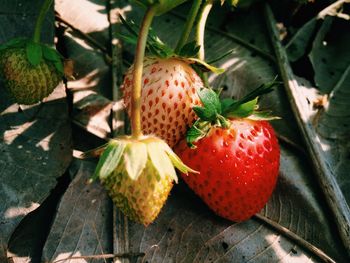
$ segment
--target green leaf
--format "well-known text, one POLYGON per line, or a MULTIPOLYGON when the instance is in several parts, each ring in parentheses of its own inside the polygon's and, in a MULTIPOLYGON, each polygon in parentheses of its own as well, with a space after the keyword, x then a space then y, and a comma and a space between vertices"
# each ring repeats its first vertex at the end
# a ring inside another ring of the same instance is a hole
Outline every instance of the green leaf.
POLYGON ((125 167, 127 172, 129 176, 132 180, 137 180, 140 175, 144 169, 146 165, 148 159, 147 148, 146 144, 141 142, 133 142, 128 144, 124 151, 124 155, 125 167))
POLYGON ((120 18, 123 25, 128 31, 128 32, 132 34, 132 35, 137 37, 138 35, 139 27, 131 20, 129 21, 125 20, 123 16, 121 15, 119 15, 119 19, 120 18))
POLYGON ((183 46, 179 52, 179 54, 178 55, 182 57, 193 57, 197 56, 198 53, 200 49, 200 47, 201 46, 197 45, 196 41, 191 41, 183 46))
POLYGON ((38 43, 36 43, 31 41, 27 43, 26 48, 26 52, 27 58, 31 65, 36 66, 41 62, 43 55, 42 46, 38 43))
POLYGON ((161 179, 162 178, 166 178, 164 177, 168 176, 171 178, 177 178, 176 174, 175 169, 168 155, 164 150, 163 146, 160 144, 165 142, 151 142, 147 144, 148 153, 151 161, 154 167, 158 173, 161 179))
POLYGON ((316 18, 313 18, 301 27, 295 34, 291 39, 286 46, 286 49, 288 57, 291 62, 297 61, 300 58, 306 53, 307 49, 310 45, 311 42, 315 36, 315 30, 317 30, 317 25, 318 23, 316 18))
POLYGON ((95 172, 92 178, 90 179, 94 180, 97 178, 103 179, 110 175, 117 167, 121 161, 126 144, 122 142, 114 140, 113 140, 108 143, 108 145, 102 154, 97 165, 95 172))
POLYGON ((55 48, 50 47, 46 45, 42 45, 42 50, 43 56, 46 60, 54 62, 61 61, 62 57, 61 56, 55 48))
POLYGON ((242 104, 238 105, 238 107, 234 110, 226 114, 227 117, 233 117, 244 118, 249 116, 252 115, 257 106, 258 98, 257 96, 256 98, 252 100, 242 104))
POLYGON ((137 44, 137 37, 131 35, 127 35, 119 33, 116 34, 118 38, 119 38, 123 41, 130 44, 135 45, 137 44))

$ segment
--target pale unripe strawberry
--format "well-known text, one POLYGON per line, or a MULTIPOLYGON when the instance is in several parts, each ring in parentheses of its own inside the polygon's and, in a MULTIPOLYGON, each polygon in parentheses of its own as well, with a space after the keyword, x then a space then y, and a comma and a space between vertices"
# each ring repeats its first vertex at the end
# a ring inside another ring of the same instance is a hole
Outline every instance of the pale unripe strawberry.
POLYGON ((126 215, 132 220, 143 224, 147 226, 156 218, 166 201, 173 186, 173 179, 169 175, 165 175, 164 178, 160 178, 151 161, 148 160, 144 169, 136 181, 132 179, 124 172, 122 172, 117 169, 108 177, 103 182, 106 189, 114 204, 126 215))
MULTIPOLYGON (((143 75, 142 80, 142 93, 141 97, 142 101, 141 111, 142 130, 144 134, 153 134, 163 139, 172 147, 185 135, 187 128, 194 122, 195 114, 191 107, 201 105, 197 92, 204 86, 202 80, 189 64, 178 58, 170 58, 164 59, 147 57, 144 61, 143 75)), ((131 95, 133 80, 133 65, 126 73, 122 87, 124 95, 124 100, 129 116, 131 115, 131 95)))
POLYGON ((152 136, 143 136, 139 139, 135 139, 129 136, 111 140, 105 147, 101 156, 95 172, 95 178, 99 178, 107 190, 115 205, 127 216, 132 220, 140 223, 146 226, 153 222, 163 207, 173 186, 173 181, 177 182, 177 176, 175 171, 175 167, 185 174, 195 171, 186 166, 163 140, 152 136))

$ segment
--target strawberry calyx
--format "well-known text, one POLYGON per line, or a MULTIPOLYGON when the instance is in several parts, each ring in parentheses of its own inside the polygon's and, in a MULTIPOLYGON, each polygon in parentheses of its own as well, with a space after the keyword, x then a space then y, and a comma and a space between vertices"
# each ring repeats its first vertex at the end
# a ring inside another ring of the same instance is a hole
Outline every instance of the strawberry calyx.
MULTIPOLYGON (((156 172, 153 176, 154 176, 159 180, 168 176, 177 183, 178 179, 175 171, 175 167, 184 174, 193 173, 197 173, 197 172, 184 164, 181 160, 163 140, 153 136, 143 136, 139 139, 136 139, 131 136, 124 136, 111 140, 106 144, 96 149, 99 154, 102 152, 94 174, 90 180, 91 183, 98 178, 103 181, 117 169, 117 170, 126 175, 132 180, 136 181, 146 167, 146 164, 151 164, 156 172)), ((90 155, 95 150, 89 152, 90 155)))
POLYGON ((28 38, 20 37, 18 38, 14 38, 5 43, 0 45, 0 52, 3 52, 9 49, 25 49, 28 62, 34 67, 38 65, 43 61, 47 61, 53 63, 56 69, 60 74, 64 75, 63 61, 62 63, 63 57, 55 48, 43 43, 37 42, 28 38))
POLYGON ((221 92, 216 92, 211 89, 205 88, 198 92, 198 94, 203 106, 195 106, 193 109, 198 117, 194 124, 188 129, 186 136, 188 147, 195 148, 195 142, 206 136, 212 126, 224 128, 225 129, 230 127, 230 119, 244 118, 254 120, 271 120, 278 119, 280 117, 272 116, 270 111, 259 111, 258 100, 260 95, 266 94, 272 91, 274 86, 278 84, 275 80, 271 82, 263 84, 242 98, 237 100, 230 98, 225 98, 220 101, 219 94, 221 92))
MULTIPOLYGON (((173 49, 161 40, 156 34, 154 30, 150 27, 146 45, 146 50, 149 55, 160 58, 176 58, 190 64, 194 65, 203 72, 212 72, 216 74, 220 74, 224 72, 224 69, 218 68, 196 57, 201 47, 196 44, 196 41, 189 42, 180 48, 178 51, 173 49)), ((132 21, 126 21, 120 14, 120 18, 122 23, 128 32, 124 34, 120 32, 118 35, 121 39, 128 43, 135 45, 137 43, 139 27, 132 21)), ((229 51, 226 55, 231 53, 233 51, 229 51)), ((218 59, 214 59, 215 63, 218 59)), ((220 60, 221 58, 224 56, 220 56, 220 60)))

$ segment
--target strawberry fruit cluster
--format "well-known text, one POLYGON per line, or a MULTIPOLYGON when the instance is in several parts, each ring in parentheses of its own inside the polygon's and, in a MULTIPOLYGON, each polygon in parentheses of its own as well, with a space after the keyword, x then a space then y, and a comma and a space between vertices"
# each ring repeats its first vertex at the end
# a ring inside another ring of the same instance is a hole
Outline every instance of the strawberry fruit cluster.
MULTIPOLYGON (((273 119, 268 112, 258 111, 258 97, 271 91, 276 82, 265 84, 238 100, 227 98, 220 100, 219 93, 210 88, 207 82, 206 72, 222 73, 222 69, 217 69, 204 61, 200 51, 200 41, 190 42, 173 50, 165 44, 149 29, 153 16, 159 15, 185 1, 137 1, 148 10, 140 28, 131 22, 120 18, 130 34, 119 35, 124 40, 137 45, 134 63, 126 73, 121 87, 127 112, 131 121, 132 135, 126 138, 116 138, 107 144, 98 164, 95 175, 105 186, 117 207, 132 219, 147 226, 157 217, 177 179, 174 168, 179 169, 184 182, 218 215, 233 221, 244 221, 260 211, 269 199, 276 184, 279 168, 280 151, 274 130, 267 121, 273 119)), ((179 43, 186 43, 183 38, 179 43)))

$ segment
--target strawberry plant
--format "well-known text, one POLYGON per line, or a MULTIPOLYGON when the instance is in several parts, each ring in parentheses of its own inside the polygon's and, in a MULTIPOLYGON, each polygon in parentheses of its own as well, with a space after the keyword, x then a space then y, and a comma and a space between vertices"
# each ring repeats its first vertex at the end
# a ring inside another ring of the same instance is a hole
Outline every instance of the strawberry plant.
MULTIPOLYGON (((132 69, 126 78, 126 82, 131 81, 130 85, 125 84, 125 89, 128 94, 130 105, 131 126, 132 132, 131 136, 126 136, 113 139, 105 146, 96 169, 94 178, 99 178, 106 188, 114 203, 125 215, 134 220, 147 226, 156 218, 164 204, 175 181, 176 183, 177 179, 174 167, 178 168, 182 173, 196 172, 188 167, 181 161, 164 141, 153 135, 143 135, 141 123, 141 113, 146 109, 142 109, 142 84, 148 84, 151 76, 147 77, 143 80, 143 73, 150 75, 155 65, 154 64, 149 67, 144 65, 145 60, 144 56, 147 43, 149 28, 152 22, 154 16, 168 8, 166 3, 171 1, 162 1, 149 5, 145 15, 138 35, 135 61, 132 69)), ((151 92, 156 92, 154 85, 151 92)), ((156 96, 152 102, 156 104, 156 96)), ((166 68, 162 68, 165 71, 160 74, 165 74, 166 68)))
POLYGON ((265 120, 274 119, 266 112, 258 111, 257 101, 260 94, 270 92, 274 83, 263 85, 240 100, 226 99, 220 101, 218 95, 212 90, 204 89, 199 93, 203 106, 193 108, 199 118, 187 133, 187 138, 176 146, 176 151, 181 159, 200 173, 181 176, 189 186, 214 212, 223 217, 235 221, 242 221, 249 218, 261 210, 268 200, 275 186, 279 170, 279 164, 280 152, 277 139, 272 126, 265 120))
POLYGON ((0 46, 0 76, 4 83, 11 97, 19 104, 33 104, 42 100, 50 94, 60 82, 63 76, 63 70, 62 57, 54 48, 40 42, 41 29, 44 18, 53 1, 51 0, 46 0, 43 5, 36 23, 33 38, 29 39, 25 38, 20 38, 12 39, 0 46))

